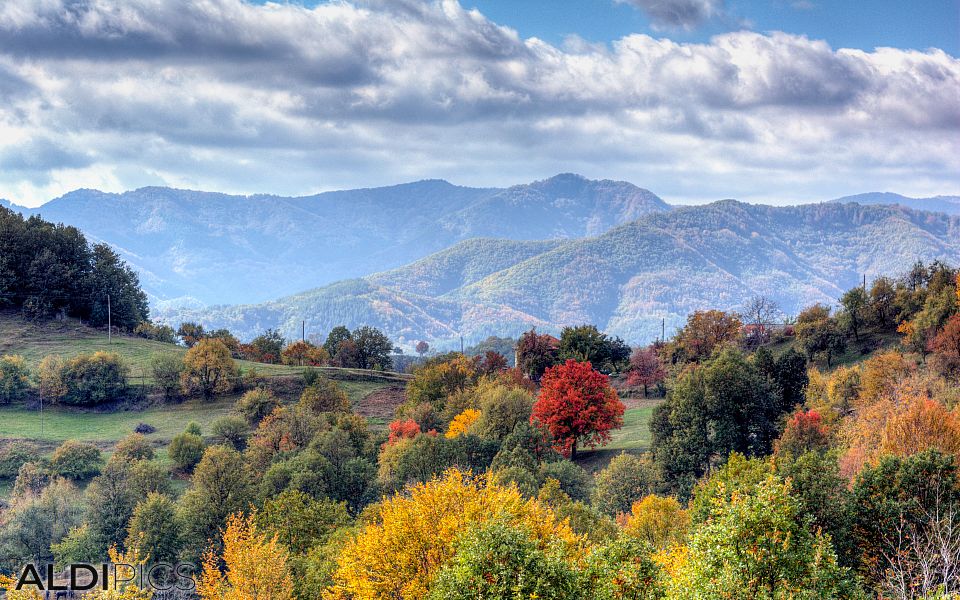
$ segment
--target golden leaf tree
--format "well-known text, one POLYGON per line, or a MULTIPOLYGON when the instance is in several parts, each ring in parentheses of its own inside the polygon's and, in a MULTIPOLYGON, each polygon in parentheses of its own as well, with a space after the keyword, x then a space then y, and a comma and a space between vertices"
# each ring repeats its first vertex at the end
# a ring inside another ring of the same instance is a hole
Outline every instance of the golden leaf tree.
POLYGON ((222 560, 225 566, 225 572, 220 571, 220 560, 211 549, 204 555, 202 572, 197 582, 197 592, 202 600, 293 600, 293 583, 290 572, 288 551, 278 540, 277 536, 269 537, 258 530, 252 517, 237 513, 229 516, 223 536, 223 551, 222 560))

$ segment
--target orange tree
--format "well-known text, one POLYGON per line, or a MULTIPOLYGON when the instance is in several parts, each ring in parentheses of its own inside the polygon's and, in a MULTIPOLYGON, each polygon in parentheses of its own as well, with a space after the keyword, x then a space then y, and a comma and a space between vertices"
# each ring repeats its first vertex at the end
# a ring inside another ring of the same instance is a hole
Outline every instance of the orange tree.
POLYGON ((531 423, 538 423, 547 428, 553 437, 558 450, 574 459, 579 445, 584 445, 591 448, 609 441, 611 430, 622 426, 624 407, 606 376, 593 369, 591 363, 568 360, 563 364, 547 369, 541 381, 541 392, 533 407, 531 423))
POLYGON ((210 550, 204 555, 202 572, 197 583, 197 593, 202 600, 252 600, 256 599, 279 600, 293 600, 293 581, 288 567, 289 553, 286 547, 279 542, 276 533, 271 538, 258 530, 252 518, 234 514, 229 517, 223 534, 224 546, 222 560, 226 567, 225 574, 220 571, 218 557, 210 550))

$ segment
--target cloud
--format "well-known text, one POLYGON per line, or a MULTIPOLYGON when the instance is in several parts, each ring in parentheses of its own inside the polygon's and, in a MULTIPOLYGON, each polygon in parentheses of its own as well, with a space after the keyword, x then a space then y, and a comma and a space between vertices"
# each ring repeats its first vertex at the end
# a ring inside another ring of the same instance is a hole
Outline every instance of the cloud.
POLYGON ((655 28, 662 29, 683 29, 688 30, 696 28, 708 20, 723 14, 723 0, 615 0, 620 3, 627 3, 639 9, 648 17, 655 28))
POLYGON ((952 192, 960 182, 960 60, 936 49, 922 52, 883 48, 871 52, 832 48, 824 42, 782 33, 733 32, 699 43, 679 43, 636 33, 604 46, 572 42, 560 48, 534 38, 528 39, 453 0, 336 2, 309 8, 290 3, 257 5, 238 0, 176 1, 130 0, 29 0, 0 4, 0 161, 17 168, 0 168, 0 195, 33 204, 78 186, 118 187, 131 179, 234 192, 308 193, 322 189, 376 185, 425 177, 444 177, 463 184, 502 185, 572 170, 592 176, 630 179, 668 197, 820 198, 823 186, 835 186, 837 195, 885 185, 907 193, 952 192))

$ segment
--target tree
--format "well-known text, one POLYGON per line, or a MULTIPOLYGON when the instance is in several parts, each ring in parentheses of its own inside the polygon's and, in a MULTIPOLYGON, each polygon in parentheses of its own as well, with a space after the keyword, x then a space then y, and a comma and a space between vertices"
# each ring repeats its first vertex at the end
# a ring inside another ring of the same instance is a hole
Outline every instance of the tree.
POLYGON ((429 592, 429 584, 455 554, 455 542, 462 532, 499 518, 513 528, 525 527, 538 544, 574 542, 575 538, 567 525, 556 520, 551 510, 534 500, 525 499, 515 488, 498 485, 485 476, 472 478, 452 468, 439 478, 412 487, 408 493, 387 498, 380 503, 375 518, 362 526, 355 537, 348 541, 338 556, 329 597, 340 599, 402 598, 411 600, 425 597, 429 592))
POLYGON ((516 347, 517 365, 532 381, 539 381, 546 369, 556 364, 558 359, 559 340, 547 334, 538 334, 532 329, 520 336, 516 347))
POLYGON ((232 380, 237 376, 238 372, 236 365, 227 348, 221 341, 212 339, 202 339, 194 346, 188 350, 183 359, 184 367, 181 377, 181 385, 185 392, 190 393, 198 391, 208 400, 216 394, 230 390, 234 384, 232 380))
POLYGON ((726 598, 737 599, 798 597, 815 598, 838 598, 843 596, 843 571, 837 566, 836 557, 827 537, 807 530, 797 519, 798 506, 790 494, 790 483, 780 483, 772 474, 746 493, 734 493, 729 499, 719 498, 715 500, 710 519, 695 528, 690 537, 688 553, 667 588, 670 598, 726 598))
POLYGON ((239 414, 245 418, 250 425, 256 425, 280 406, 280 402, 270 390, 262 387, 258 387, 245 393, 236 404, 236 409, 239 414))
POLYGON ((865 290, 861 287, 856 287, 841 295, 840 302, 842 309, 840 316, 840 322, 842 327, 847 331, 853 333, 855 339, 859 342, 859 334, 864 324, 869 318, 869 299, 865 290))
POLYGON ((664 598, 663 582, 664 576, 659 566, 653 559, 651 547, 644 542, 631 536, 621 535, 603 544, 594 546, 587 557, 584 590, 584 597, 594 600, 659 600, 664 598))
POLYGON ((280 361, 282 351, 285 345, 285 340, 281 333, 275 329, 267 329, 266 331, 252 340, 249 345, 253 350, 252 355, 247 359, 265 363, 276 363, 280 361))
POLYGON ((655 549, 665 549, 673 545, 683 543, 690 525, 690 517, 677 500, 671 496, 663 497, 655 495, 648 495, 641 500, 634 502, 623 523, 624 534, 641 539, 655 549))
POLYGON ((422 340, 417 343, 415 347, 415 351, 419 354, 421 358, 429 351, 430 347, 429 343, 422 340))
POLYGON ((197 344, 202 339, 206 338, 206 333, 202 325, 192 322, 184 322, 178 327, 176 334, 187 348, 191 348, 197 344))
POLYGON ((543 424, 551 433, 559 449, 574 459, 579 445, 584 445, 592 448, 606 443, 610 437, 610 431, 621 426, 623 421, 624 406, 611 386, 607 377, 594 370, 590 363, 567 360, 566 363, 547 369, 541 381, 541 391, 533 407, 531 421, 543 424))
POLYGON ((812 360, 821 353, 826 357, 827 367, 831 366, 832 357, 843 350, 846 345, 845 339, 838 327, 835 319, 830 316, 830 309, 825 306, 818 304, 803 310, 798 316, 795 331, 797 339, 807 355, 808 359, 812 360))
POLYGON ((815 410, 807 410, 799 409, 788 419, 782 434, 775 444, 775 450, 777 455, 789 454, 793 456, 799 456, 807 452, 825 452, 830 449, 831 441, 830 432, 823 422, 821 415, 815 410))
POLYGON ((99 351, 90 354, 83 354, 73 357, 64 364, 61 371, 61 378, 66 392, 60 401, 64 403, 85 406, 91 406, 123 399, 127 390, 127 377, 129 369, 118 354, 99 351))
POLYGON ((476 389, 477 404, 480 414, 475 426, 477 434, 486 438, 501 441, 513 432, 518 424, 530 422, 534 400, 533 395, 524 389, 507 387, 502 385, 491 385, 482 382, 476 389))
POLYGON ((118 254, 106 244, 96 244, 92 247, 91 266, 88 288, 91 300, 89 319, 93 326, 108 324, 108 306, 107 297, 109 297, 110 320, 113 326, 130 331, 142 322, 146 321, 149 315, 149 306, 146 294, 140 289, 138 276, 132 268, 121 260, 118 254))
POLYGON ((648 391, 648 386, 660 384, 666 378, 666 371, 655 348, 649 347, 635 350, 631 356, 627 376, 628 385, 635 386, 639 385, 643 386, 643 393, 646 398, 648 391))
POLYGON ((339 354, 341 343, 348 340, 352 341, 352 335, 348 328, 341 325, 333 328, 328 335, 323 345, 323 347, 332 358, 339 354))
POLYGON ((79 493, 76 487, 65 479, 55 478, 38 492, 15 497, 9 509, 5 509, 3 526, 0 530, 0 547, 3 551, 0 558, 6 569, 12 570, 20 567, 27 562, 38 564, 49 562, 53 558, 51 547, 65 539, 70 532, 81 525, 84 508, 83 503, 77 501, 79 493))
POLYGON ((93 563, 103 556, 103 548, 88 524, 85 523, 71 529, 69 533, 58 543, 52 543, 50 549, 53 554, 55 564, 62 569, 71 564, 82 563, 93 563))
POLYGON ((886 330, 891 328, 894 324, 896 291, 892 281, 886 277, 878 277, 872 284, 869 293, 869 300, 868 313, 870 322, 880 329, 886 330))
POLYGON ((392 369, 392 359, 390 355, 394 345, 385 334, 376 328, 368 326, 364 326, 352 331, 352 338, 357 348, 360 368, 366 369, 387 370, 392 369))
POLYGON ((581 325, 573 327, 566 327, 562 329, 558 351, 558 357, 561 361, 572 360, 591 363, 600 366, 609 360, 608 337, 593 325, 581 325))
POLYGON ((481 413, 477 410, 468 408, 456 416, 451 422, 445 435, 449 440, 466 434, 479 418, 481 413))
POLYGON ((298 340, 286 346, 281 353, 282 362, 285 364, 302 366, 306 364, 312 366, 319 366, 329 361, 329 355, 321 348, 315 346, 309 342, 298 340))
POLYGON ((8 404, 12 402, 21 400, 29 386, 29 371, 23 357, 18 355, 5 355, 0 358, 0 404, 8 404))
POLYGON ((299 405, 314 414, 329 413, 350 413, 351 404, 348 396, 337 384, 326 378, 319 378, 313 383, 307 386, 300 396, 299 405))
POLYGON ((205 449, 205 445, 200 435, 188 432, 184 432, 172 438, 168 451, 168 455, 178 470, 187 473, 191 472, 203 457, 205 449))
POLYGON ((153 374, 156 388, 163 393, 164 397, 169 400, 176 398, 179 394, 181 389, 181 378, 184 368, 184 361, 178 356, 172 353, 162 352, 153 355, 151 359, 151 370, 153 374))
POLYGON ((956 376, 960 374, 960 314, 951 316, 942 329, 930 342, 930 348, 934 353, 940 370, 943 374, 956 376))
POLYGON ((247 510, 253 497, 253 488, 241 455, 235 451, 221 446, 211 446, 206 449, 202 459, 194 471, 192 485, 181 498, 178 510, 184 548, 194 559, 211 540, 219 548, 219 533, 229 515, 247 510))
POLYGON ((288 551, 278 540, 276 535, 269 537, 259 530, 251 517, 232 513, 227 520, 223 536, 223 546, 222 561, 226 568, 224 573, 220 571, 221 559, 211 549, 204 555, 202 572, 197 582, 197 592, 201 600, 247 600, 253 598, 276 600, 293 600, 293 583, 289 567, 290 556, 288 551))
POLYGON ((153 448, 142 433, 132 433, 118 441, 115 447, 113 457, 127 461, 152 460, 155 455, 153 448))
POLYGON ((304 554, 317 545, 325 543, 339 528, 349 525, 351 521, 345 503, 325 499, 315 499, 297 490, 287 490, 265 502, 263 508, 255 514, 254 520, 259 530, 268 535, 275 535, 280 542, 295 555, 304 554))
POLYGON ((243 451, 246 446, 249 433, 249 428, 247 422, 241 417, 234 415, 228 415, 217 419, 211 424, 211 433, 220 444, 227 445, 238 451, 243 451))
POLYGON ((508 363, 506 357, 494 350, 487 350, 483 355, 477 367, 478 372, 483 375, 490 376, 495 375, 504 371, 508 368, 508 363))
POLYGON ((126 548, 136 548, 154 563, 166 562, 174 564, 180 549, 180 536, 179 523, 176 517, 176 506, 168 496, 153 492, 135 506, 127 528, 126 548))
POLYGON ((43 398, 57 402, 63 399, 67 392, 67 389, 63 379, 64 361, 62 357, 58 355, 47 355, 40 362, 38 366, 38 378, 39 392, 43 398))
POLYGON ((653 493, 660 483, 658 474, 655 467, 647 457, 641 457, 631 454, 621 453, 612 459, 606 467, 596 474, 592 498, 592 505, 607 515, 614 516, 629 512, 635 502, 653 493))
POLYGON ((530 531, 502 522, 491 522, 468 530, 455 544, 454 558, 440 569, 427 596, 431 600, 445 600, 449 598, 484 600, 512 600, 516 598, 548 598, 556 600, 574 600, 582 597, 579 576, 567 554, 572 554, 571 550, 558 543, 549 544, 544 548, 530 531))
POLYGON ((746 341, 749 347, 754 348, 769 341, 769 328, 778 319, 782 317, 782 311, 777 303, 764 295, 760 295, 752 298, 744 309, 743 315, 749 327, 746 331, 746 341))
POLYGON ((103 465, 103 460, 101 452, 94 444, 73 440, 67 440, 56 449, 50 459, 50 469, 53 474, 72 480, 86 480, 99 473, 103 465))
POLYGON ((677 333, 676 342, 688 361, 698 362, 711 356, 717 348, 735 341, 740 332, 741 326, 741 321, 736 315, 717 310, 696 311, 688 317, 686 325, 677 333))

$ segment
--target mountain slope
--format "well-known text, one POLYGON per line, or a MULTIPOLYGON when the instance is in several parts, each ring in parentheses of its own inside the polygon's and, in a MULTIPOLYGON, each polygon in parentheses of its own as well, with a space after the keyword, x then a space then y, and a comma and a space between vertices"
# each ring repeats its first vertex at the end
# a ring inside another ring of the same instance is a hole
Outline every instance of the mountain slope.
POLYGON ((924 198, 912 198, 889 192, 871 192, 838 198, 830 202, 837 203, 849 203, 853 202, 865 205, 898 205, 917 210, 943 212, 949 214, 960 215, 960 196, 939 196, 924 198))
POLYGON ((260 301, 307 288, 403 265, 468 238, 491 237, 524 240, 579 237, 594 234, 648 213, 669 210, 669 206, 650 192, 624 182, 586 180, 580 176, 565 174, 543 181, 502 189, 466 188, 435 179, 389 187, 332 192, 296 198, 261 195, 240 196, 153 187, 117 194, 80 189, 37 208, 19 210, 77 226, 93 239, 110 242, 141 275, 142 285, 155 301, 186 296, 208 303, 234 303, 260 301))
POLYGON ((533 326, 552 332, 565 325, 589 322, 632 343, 648 341, 659 333, 661 319, 665 319, 669 333, 693 310, 711 307, 737 308, 759 293, 771 297, 789 314, 812 302, 831 302, 866 276, 901 273, 917 260, 960 263, 960 217, 915 211, 900 207, 829 203, 791 207, 774 207, 723 201, 648 215, 595 237, 557 242, 518 243, 506 240, 476 240, 465 242, 400 269, 320 288, 260 305, 221 307, 213 310, 163 313, 168 321, 194 317, 212 326, 227 326, 246 337, 276 325, 292 336, 304 318, 310 331, 324 332, 336 325, 375 324, 406 345, 420 338, 451 346, 462 333, 469 343, 491 334, 514 335, 533 326))

